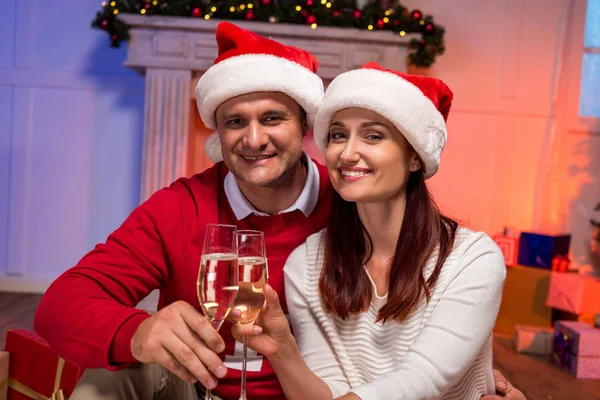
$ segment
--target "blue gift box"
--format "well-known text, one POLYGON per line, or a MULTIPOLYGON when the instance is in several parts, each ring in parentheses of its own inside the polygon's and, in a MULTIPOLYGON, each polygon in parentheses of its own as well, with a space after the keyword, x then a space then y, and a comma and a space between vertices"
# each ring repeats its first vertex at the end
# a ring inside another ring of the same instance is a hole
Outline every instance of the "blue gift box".
POLYGON ((546 269, 552 269, 552 259, 556 256, 567 256, 570 248, 571 234, 557 235, 551 235, 529 232, 522 232, 520 236, 519 245, 518 264, 528 266, 546 269))

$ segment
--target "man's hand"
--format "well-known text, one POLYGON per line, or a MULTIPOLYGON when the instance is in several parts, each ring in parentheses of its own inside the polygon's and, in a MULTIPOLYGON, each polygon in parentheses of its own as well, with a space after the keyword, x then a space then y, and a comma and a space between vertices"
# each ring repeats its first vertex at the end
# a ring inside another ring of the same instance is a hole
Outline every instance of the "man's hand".
POLYGON ((482 397, 481 400, 499 400, 503 399, 508 400, 526 400, 526 398, 522 392, 514 387, 504 376, 499 370, 493 369, 496 392, 496 395, 487 395, 482 397))
POLYGON ((145 363, 158 363, 166 368, 185 381, 192 383, 199 381, 204 386, 211 389, 218 385, 215 377, 224 378, 228 371, 217 354, 225 350, 225 346, 223 340, 207 319, 189 304, 179 300, 162 309, 140 324, 132 339, 131 350, 134 357, 139 361, 145 363))

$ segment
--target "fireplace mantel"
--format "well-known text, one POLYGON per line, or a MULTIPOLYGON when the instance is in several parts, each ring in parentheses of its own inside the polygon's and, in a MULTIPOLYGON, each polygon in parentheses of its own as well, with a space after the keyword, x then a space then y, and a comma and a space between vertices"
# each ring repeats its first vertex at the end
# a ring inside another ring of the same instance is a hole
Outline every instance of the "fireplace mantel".
MULTIPOLYGON (((187 166, 189 136, 190 100, 195 97, 194 89, 198 79, 212 64, 217 55, 215 32, 217 26, 222 20, 124 14, 118 17, 130 26, 130 37, 125 65, 144 75, 146 80, 141 188, 140 201, 144 201, 154 192, 180 177, 188 175, 187 166)), ((407 66, 408 46, 411 35, 400 36, 388 31, 368 31, 350 28, 320 27, 315 29, 302 25, 240 21, 230 21, 239 26, 288 45, 299 47, 311 52, 319 61, 318 74, 326 84, 340 73, 359 67, 369 61, 375 61, 387 68, 405 71, 407 66)))

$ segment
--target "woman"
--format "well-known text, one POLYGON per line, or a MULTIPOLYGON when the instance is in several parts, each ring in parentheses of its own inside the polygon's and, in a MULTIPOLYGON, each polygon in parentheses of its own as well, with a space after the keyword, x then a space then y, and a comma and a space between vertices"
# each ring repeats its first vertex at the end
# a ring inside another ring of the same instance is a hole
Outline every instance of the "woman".
POLYGON ((439 213, 424 182, 437 172, 441 153, 446 141, 446 121, 453 94, 443 82, 435 78, 412 76, 384 69, 372 62, 359 69, 342 74, 330 84, 315 123, 315 141, 325 151, 328 170, 337 194, 334 198, 328 228, 312 236, 290 256, 285 266, 287 299, 294 335, 290 331, 273 289, 266 288, 266 304, 259 327, 234 327, 236 338, 248 333, 250 347, 268 357, 279 378, 288 399, 476 399, 494 392, 491 345, 491 332, 499 309, 505 273, 504 259, 496 245, 487 235, 470 231, 439 213))

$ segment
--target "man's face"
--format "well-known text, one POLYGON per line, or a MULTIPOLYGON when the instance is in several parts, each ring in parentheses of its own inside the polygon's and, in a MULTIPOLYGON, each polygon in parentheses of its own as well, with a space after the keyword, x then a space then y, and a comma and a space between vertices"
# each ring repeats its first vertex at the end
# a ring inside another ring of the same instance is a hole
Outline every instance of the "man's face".
POLYGON ((274 187, 287 186, 292 178, 294 169, 298 164, 302 155, 302 144, 307 128, 300 106, 288 96, 279 92, 259 92, 238 96, 223 103, 216 109, 216 119, 224 162, 239 182, 260 187, 274 187))

